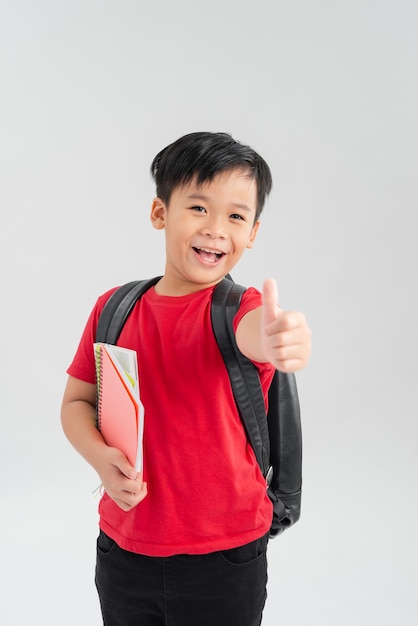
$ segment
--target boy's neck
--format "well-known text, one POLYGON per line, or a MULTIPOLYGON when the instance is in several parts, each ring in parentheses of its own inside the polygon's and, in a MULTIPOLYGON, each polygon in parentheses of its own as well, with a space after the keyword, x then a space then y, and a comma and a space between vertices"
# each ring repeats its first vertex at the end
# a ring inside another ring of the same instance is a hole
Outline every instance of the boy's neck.
POLYGON ((164 275, 155 286, 155 290, 158 295, 164 296, 179 297, 187 295, 212 287, 218 283, 221 279, 212 283, 201 283, 190 282, 183 280, 174 280, 164 275))

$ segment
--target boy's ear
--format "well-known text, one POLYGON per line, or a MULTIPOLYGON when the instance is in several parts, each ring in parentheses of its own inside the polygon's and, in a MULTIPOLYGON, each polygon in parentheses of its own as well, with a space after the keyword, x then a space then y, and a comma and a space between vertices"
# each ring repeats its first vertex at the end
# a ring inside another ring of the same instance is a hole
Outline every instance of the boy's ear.
POLYGON ((256 237, 256 235, 260 225, 260 221, 258 220, 257 220, 254 225, 251 232, 246 248, 252 248, 256 237))
POLYGON ((166 207, 163 201, 159 197, 155 197, 152 203, 151 212, 150 218, 152 225, 155 229, 160 230, 164 229, 165 225, 166 207))

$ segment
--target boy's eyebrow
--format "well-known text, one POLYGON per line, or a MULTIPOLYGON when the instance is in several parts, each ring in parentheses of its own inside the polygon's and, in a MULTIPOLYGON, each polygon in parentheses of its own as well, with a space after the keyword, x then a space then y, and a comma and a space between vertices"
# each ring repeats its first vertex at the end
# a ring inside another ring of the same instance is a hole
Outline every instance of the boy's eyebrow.
MULTIPOLYGON (((193 193, 186 197, 189 199, 197 199, 206 201, 210 201, 211 199, 210 197, 200 193, 193 193)), ((247 205, 242 203, 235 202, 231 202, 231 203, 234 207, 239 208, 248 212, 251 212, 251 208, 247 205)))

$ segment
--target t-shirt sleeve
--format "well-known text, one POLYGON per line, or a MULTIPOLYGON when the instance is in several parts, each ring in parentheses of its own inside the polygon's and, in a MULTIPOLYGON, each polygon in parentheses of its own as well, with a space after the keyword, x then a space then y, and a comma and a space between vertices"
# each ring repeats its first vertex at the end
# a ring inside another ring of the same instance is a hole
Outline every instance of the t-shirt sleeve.
POLYGON ((71 376, 88 383, 96 384, 96 372, 93 345, 95 341, 96 330, 99 318, 105 304, 116 288, 110 290, 98 298, 90 314, 83 332, 77 349, 71 364, 66 371, 71 376))

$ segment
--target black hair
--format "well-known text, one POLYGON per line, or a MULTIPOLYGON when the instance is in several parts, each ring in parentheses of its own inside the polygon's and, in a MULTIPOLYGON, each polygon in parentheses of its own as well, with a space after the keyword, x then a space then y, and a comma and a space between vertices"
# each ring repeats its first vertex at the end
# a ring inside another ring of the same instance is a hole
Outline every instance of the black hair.
POLYGON ((242 167, 248 170, 249 175, 255 179, 257 191, 256 221, 260 215, 266 199, 272 188, 272 177, 269 167, 262 157, 250 147, 237 141, 229 133, 195 132, 183 136, 160 151, 155 157, 151 165, 151 174, 156 184, 156 194, 168 205, 174 188, 190 183, 194 178, 198 184, 212 181, 218 173, 242 167))

